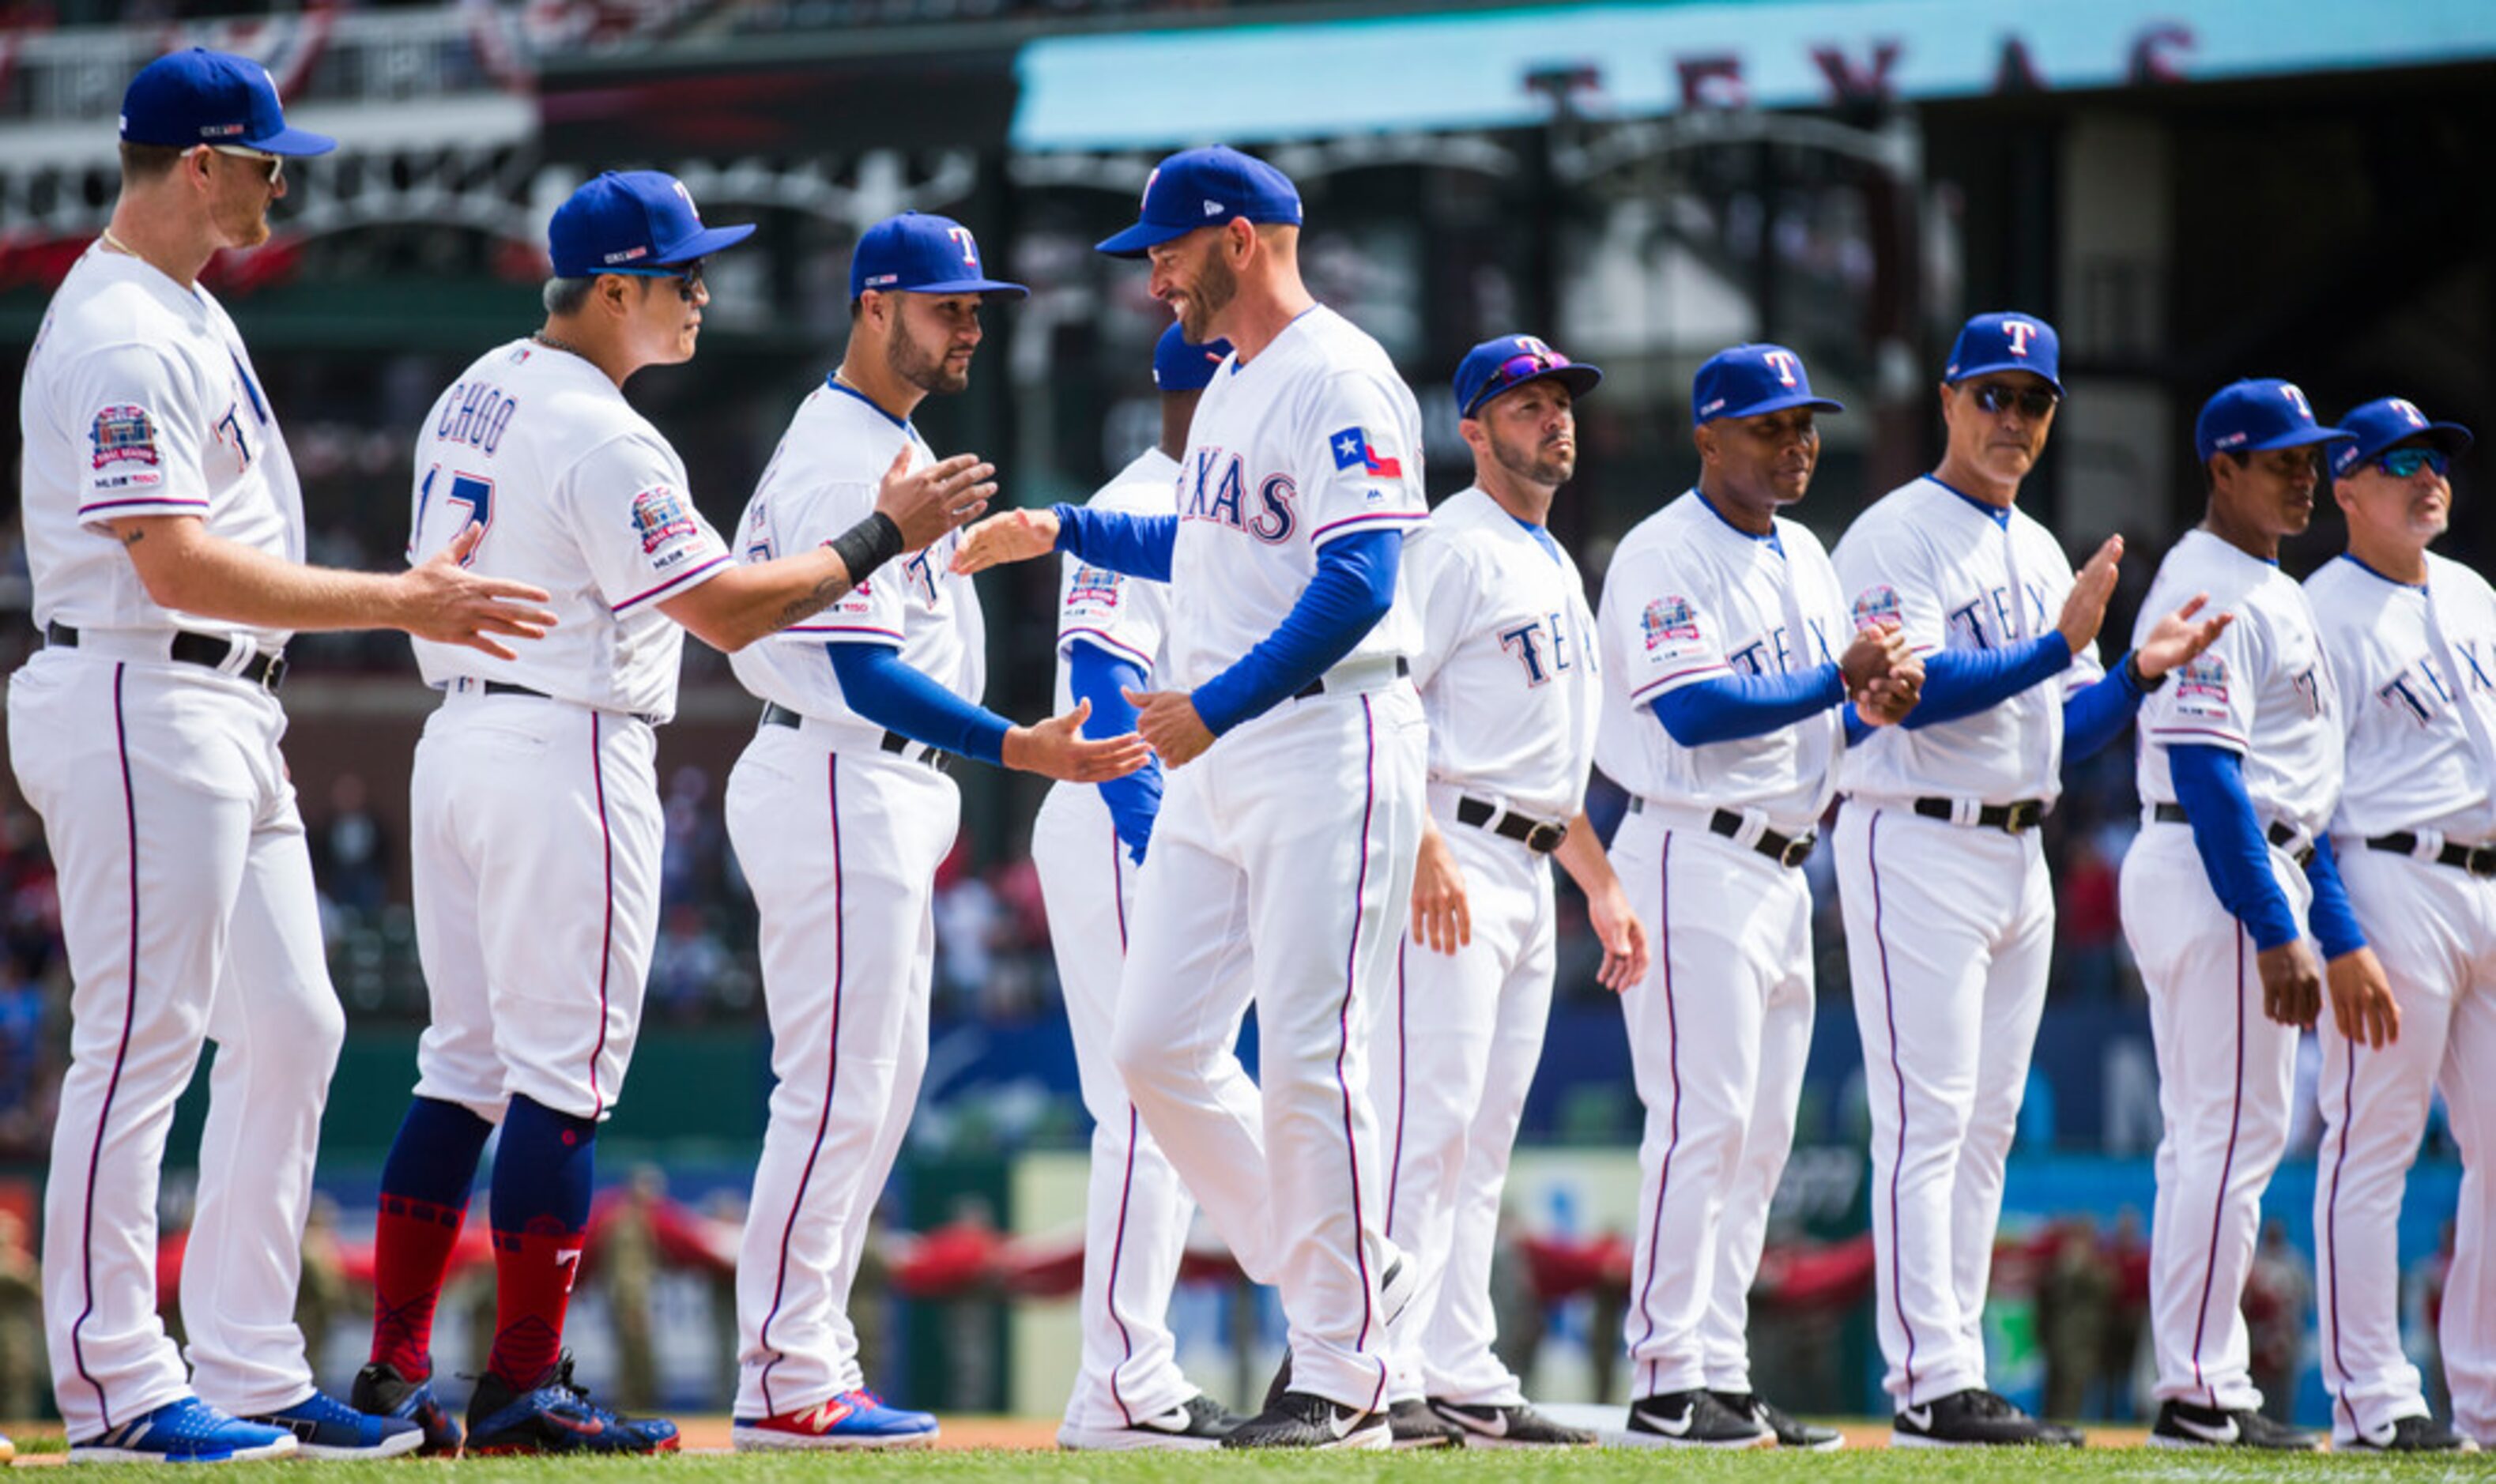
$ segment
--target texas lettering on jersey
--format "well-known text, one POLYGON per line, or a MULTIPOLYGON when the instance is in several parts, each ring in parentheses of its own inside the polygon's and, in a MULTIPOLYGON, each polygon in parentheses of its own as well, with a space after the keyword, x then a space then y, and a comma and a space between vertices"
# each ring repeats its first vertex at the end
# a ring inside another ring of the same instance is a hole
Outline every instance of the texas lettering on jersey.
POLYGON ((1823 622, 1814 619, 1806 621, 1811 644, 1799 656, 1795 651, 1789 627, 1782 624, 1774 626, 1753 642, 1728 654, 1726 663, 1739 674, 1754 676, 1769 673, 1791 673, 1803 666, 1835 662, 1823 622), (1815 661, 1808 656, 1811 648, 1817 648, 1819 658, 1815 661))
POLYGON ((1554 676, 1571 671, 1582 654, 1592 672, 1594 650, 1571 634, 1567 615, 1555 611, 1544 619, 1527 621, 1499 631, 1500 646, 1519 664, 1529 688, 1547 684, 1554 676))
MULTIPOLYGON (((2021 630, 2016 621, 2015 601, 2008 585, 1996 585, 1980 596, 1944 611, 1946 629, 1966 647, 1988 650, 2006 647, 2021 630)), ((2036 584, 2022 584, 2030 612, 2025 632, 2034 635, 2049 626, 2044 593, 2036 584)))
POLYGON ((1298 486, 1288 475, 1276 474, 1261 479, 1252 500, 1248 490, 1243 456, 1209 446, 1190 449, 1190 467, 1181 472, 1179 514, 1182 520, 1210 522, 1242 532, 1267 544, 1280 544, 1290 539, 1299 525, 1295 506, 1298 486))
POLYGON ((2456 700, 2458 693, 2485 695, 2496 691, 2496 653, 2478 640, 2465 637, 2451 640, 2449 646, 2463 670, 2456 683, 2443 674, 2430 656, 2418 655, 2375 694, 2379 701, 2415 721, 2422 728, 2456 700))

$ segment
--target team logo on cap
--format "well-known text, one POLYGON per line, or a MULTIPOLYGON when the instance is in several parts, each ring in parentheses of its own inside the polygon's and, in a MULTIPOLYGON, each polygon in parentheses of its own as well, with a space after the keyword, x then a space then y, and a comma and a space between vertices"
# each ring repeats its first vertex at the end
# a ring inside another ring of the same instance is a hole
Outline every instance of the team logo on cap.
POLYGON ((2282 383, 2279 388, 2282 394, 2295 409, 2300 417, 2310 421, 2314 416, 2308 399, 2299 387, 2291 383, 2282 383))
POLYGON ((2428 425, 2428 420, 2422 411, 2407 400, 2400 398, 2391 398, 2388 402, 2389 407, 2412 426, 2424 427, 2428 425))
POLYGON ((1781 350, 1775 350, 1763 354, 1763 360, 1784 386, 1791 388, 1797 386, 1798 358, 1789 352, 1781 350))
POLYGON ((1161 170, 1157 166, 1148 175, 1139 201, 1139 207, 1148 201, 1161 173, 1161 170))
POLYGON ((2031 323, 2014 319, 2005 319, 2002 323, 2002 328, 2008 343, 2008 348, 2013 356, 2025 358, 2029 354, 2029 346, 2039 333, 2039 326, 2031 323))
POLYGON ((976 270, 981 266, 976 243, 971 232, 966 227, 954 226, 948 230, 948 233, 960 252, 964 265, 976 270))

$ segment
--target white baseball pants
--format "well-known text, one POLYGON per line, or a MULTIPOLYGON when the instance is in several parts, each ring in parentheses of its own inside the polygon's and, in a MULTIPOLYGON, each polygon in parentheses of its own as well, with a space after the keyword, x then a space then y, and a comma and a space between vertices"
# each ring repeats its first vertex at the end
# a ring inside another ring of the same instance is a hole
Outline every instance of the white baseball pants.
POLYGON ((192 1392, 232 1412, 265 1412, 300 1402, 314 1387, 293 1311, 320 1122, 345 1022, 327 972, 305 836, 279 748, 286 718, 273 696, 196 665, 128 662, 47 648, 10 678, 11 758, 24 795, 43 819, 55 866, 72 988, 72 1061, 62 1083, 46 1196, 43 1264, 44 1312, 57 1401, 71 1439, 83 1439, 192 1392), (185 1256, 181 1298, 192 1377, 156 1314, 158 1181, 173 1112, 206 1040, 216 1044, 194 1224, 185 1256))
POLYGON ((1384 1158, 1368 1087, 1367 1019, 1392 990, 1395 954, 1406 925, 1422 804, 1426 729, 1417 694, 1401 680, 1385 689, 1295 699, 1224 736, 1201 758, 1172 771, 1138 896, 1110 1049, 1143 1121, 1252 1278, 1279 1286, 1294 1352, 1293 1388, 1370 1410, 1385 1405, 1388 1370, 1378 1283, 1393 1252, 1384 1237, 1384 1158), (1252 1083, 1235 1056, 1234 1028, 1252 997, 1260 1022, 1260 1078, 1252 1083), (1250 946, 1246 974, 1227 971, 1240 942, 1250 946))
POLYGON ((2316 1228, 2321 1355, 2336 1442, 2381 1432, 2400 1417, 2428 1415, 2420 1376, 2400 1346, 2398 1221, 2406 1176, 2417 1155, 2435 1087, 2441 1086, 2465 1169, 2440 1326, 2441 1350, 2459 1428, 2483 1442, 2496 1444, 2496 1294, 2485 1246, 2496 1233, 2496 1190, 2485 1169, 2496 1150, 2496 881, 2348 842, 2338 866, 2360 923, 2387 973, 2402 1016, 2398 1039, 2382 1049, 2352 1045, 2326 1011, 2320 1023, 2324 1062, 2318 1088, 2324 1131, 2318 1155, 2316 1228))
POLYGON ((1038 871, 1086 1107, 1093 1120, 1082 1285, 1078 1308, 1082 1334, 1080 1363, 1066 1407, 1065 1423, 1080 1429, 1124 1429, 1187 1402, 1197 1392, 1179 1369, 1168 1314, 1195 1205, 1160 1147, 1143 1128, 1109 1055, 1138 873, 1095 787, 1059 783, 1051 788, 1034 820, 1031 850, 1038 871))
MULTIPOLYGON (((2261 1407, 2262 1398, 2249 1375, 2250 1341, 2240 1300, 2258 1244, 2261 1197, 2286 1147, 2298 1031, 2266 1018, 2255 944, 2212 889, 2187 824, 2150 823, 2137 837, 2120 869, 2120 904, 2124 927, 2148 991, 2164 1131, 2156 1156, 2157 1189, 2151 1234, 2150 1305, 2158 1397, 2230 1410, 2261 1407)), ((2272 871, 2299 922, 2312 896, 2302 870, 2274 847, 2272 871)))
POLYGON ((1791 1150, 1814 1018, 1810 891, 1804 875, 1683 819, 1646 811, 1626 817, 1609 853, 1633 904, 1656 927, 1654 959, 1647 976, 1624 994, 1622 1004, 1645 1119, 1640 1150, 1640 1201, 1624 1331, 1638 1398, 1696 1389, 1749 1392, 1748 1292, 1761 1261, 1768 1210, 1791 1150))
POLYGON ((777 1078, 737 1264, 740 1377, 733 1414, 752 1420, 804 1409, 863 1384, 856 1333, 846 1311, 874 1208, 901 1146, 925 1066, 933 951, 932 894, 935 871, 956 836, 960 794, 952 780, 924 763, 868 748, 836 750, 824 727, 810 719, 801 729, 764 725, 733 768, 725 794, 727 829, 760 911, 760 951, 777 1078))
POLYGON ((1420 1274, 1409 1316, 1397 1326, 1389 1400, 1435 1398, 1470 1405, 1512 1405, 1524 1401, 1520 1382, 1492 1353, 1498 1328, 1488 1290, 1501 1201, 1516 1131, 1541 1056, 1553 986, 1556 912, 1550 863, 1522 845, 1454 819, 1455 791, 1434 784, 1429 790, 1431 811, 1464 876, 1473 937, 1451 956, 1402 936, 1392 995, 1373 1021, 1373 1093, 1388 1156, 1388 1236, 1420 1274))
POLYGON ((2004 1178, 2045 995, 2054 912, 2051 885, 2038 835, 1958 825, 1851 798, 1842 808, 1834 838, 1854 999, 1863 1051, 1870 1114, 1878 1330, 1888 1369, 1885 1384, 1901 1410, 1986 1382, 1982 1320, 2004 1178))
POLYGON ((657 927, 664 821, 655 780, 655 731, 641 720, 537 696, 453 692, 428 719, 415 755, 411 786, 412 884, 417 935, 431 1018, 419 1045, 417 1096, 457 1103, 497 1124, 514 1095, 574 1118, 604 1120, 617 1101, 635 1044, 657 927))

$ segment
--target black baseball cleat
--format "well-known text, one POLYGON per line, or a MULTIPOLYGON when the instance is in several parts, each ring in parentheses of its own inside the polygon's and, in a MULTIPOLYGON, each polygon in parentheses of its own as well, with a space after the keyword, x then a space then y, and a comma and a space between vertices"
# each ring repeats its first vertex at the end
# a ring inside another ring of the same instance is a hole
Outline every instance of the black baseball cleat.
POLYGON ((1711 1391, 1710 1395, 1722 1406, 1737 1416, 1765 1428, 1773 1435, 1779 1447, 1814 1451, 1833 1451, 1845 1447, 1845 1437, 1836 1429, 1806 1423, 1793 1417, 1753 1392, 1711 1391))
POLYGON ((479 1377, 469 1406, 467 1454, 603 1453, 608 1454, 672 1452, 679 1448, 678 1429, 666 1419, 632 1419, 590 1402, 586 1392, 572 1380, 572 1355, 567 1350, 532 1389, 517 1389, 490 1371, 479 1377))
POLYGON ((1981 1388, 1969 1388, 1918 1406, 1902 1408, 1893 1416, 1892 1447, 2081 1446, 2084 1438, 2077 1430, 2033 1417, 2008 1400, 1981 1388))
MULTIPOLYGON (((1392 1325, 1398 1321, 1418 1290, 1420 1274, 1417 1266, 1399 1255, 1388 1263, 1380 1278, 1380 1297, 1385 1325, 1392 1325)), ((1287 1344, 1283 1357, 1265 1391, 1262 1404, 1264 1410, 1271 1412, 1289 1389, 1292 1376, 1292 1353, 1287 1344)))
POLYGON ((1392 1446, 1392 1431, 1386 1411, 1366 1412, 1307 1392, 1286 1391, 1275 1405, 1240 1425, 1220 1440, 1224 1448, 1296 1448, 1318 1450, 1386 1450, 1392 1446))
POLYGON ((2163 1404, 2148 1439, 2152 1446, 2171 1448, 2230 1448, 2269 1451, 2322 1452, 2325 1442, 2321 1436, 2278 1422, 2252 1408, 2226 1409, 2200 1407, 2171 1399, 2163 1404))
POLYGON ((2449 1452, 2474 1454, 2480 1451, 2476 1441, 2428 1416, 2404 1416, 2372 1433, 2361 1432, 2348 1441, 2333 1441, 2333 1451, 2373 1452, 2449 1452))
POLYGON ((1431 1398, 1427 1405, 1438 1417, 1460 1432, 1465 1445, 1486 1447, 1590 1447, 1600 1440, 1593 1432, 1557 1423, 1526 1404, 1464 1404, 1431 1398))
POLYGON ((1458 1446, 1463 1446, 1467 1438, 1463 1430, 1440 1416, 1421 1399, 1415 1398, 1391 1403, 1388 1413, 1392 1446, 1398 1450, 1458 1446))
POLYGON ((357 1411, 413 1421, 421 1429, 423 1440, 416 1452, 429 1456, 455 1456, 460 1450, 462 1438, 460 1424, 452 1418, 434 1392, 430 1377, 408 1381, 392 1364, 372 1361, 359 1371, 350 1392, 349 1405, 357 1411))
POLYGON ((1666 1445, 1733 1449, 1773 1446, 1776 1436, 1760 1423, 1731 1411, 1706 1391, 1696 1389, 1649 1396, 1631 1403, 1627 1430, 1642 1440, 1666 1445))
POLYGON ((1200 1394, 1161 1413, 1136 1419, 1131 1425, 1108 1428, 1079 1428, 1070 1424, 1061 1427, 1056 1437, 1060 1447, 1072 1450, 1126 1451, 1144 1450, 1187 1451, 1211 1449, 1247 1420, 1206 1396, 1200 1394))

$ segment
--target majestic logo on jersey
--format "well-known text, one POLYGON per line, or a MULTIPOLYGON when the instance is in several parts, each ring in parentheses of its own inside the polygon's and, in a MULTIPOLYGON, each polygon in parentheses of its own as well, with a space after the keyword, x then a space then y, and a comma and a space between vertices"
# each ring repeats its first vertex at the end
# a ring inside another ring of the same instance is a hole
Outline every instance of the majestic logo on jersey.
POLYGON ((1640 626, 1645 649, 1651 654, 1669 646, 1697 642, 1701 636, 1694 607, 1686 598, 1675 595, 1651 601, 1641 613, 1640 626))
POLYGON ((1856 595, 1853 606, 1853 616, 1858 628, 1883 621, 1902 623, 1902 603, 1896 591, 1888 585, 1876 585, 1856 595))
POLYGON ((680 496, 669 486, 657 485, 644 490, 635 496, 632 505, 632 519, 646 555, 655 555, 671 544, 697 535, 699 528, 680 496))
POLYGON ((1359 467, 1368 475, 1384 478, 1401 478, 1400 460, 1391 454, 1379 452, 1361 427, 1354 426, 1336 432, 1329 439, 1335 469, 1339 471, 1359 467))
POLYGON ((2002 328, 2007 340, 2007 347, 2012 356, 2024 358, 2030 354, 2029 347, 2039 332, 2039 326, 2031 322, 2007 318, 2002 323, 2002 328))
POLYGON ((1268 476, 1256 487, 1252 507, 1242 457, 1211 446, 1193 451, 1193 468, 1181 470, 1179 513, 1181 520, 1208 521, 1241 531, 1267 544, 1280 544, 1296 530, 1296 483, 1287 475, 1268 476))
POLYGON ((129 463, 153 467, 160 464, 152 418, 144 408, 134 405, 108 406, 96 414, 90 434, 93 449, 93 468, 100 471, 111 465, 129 463))

